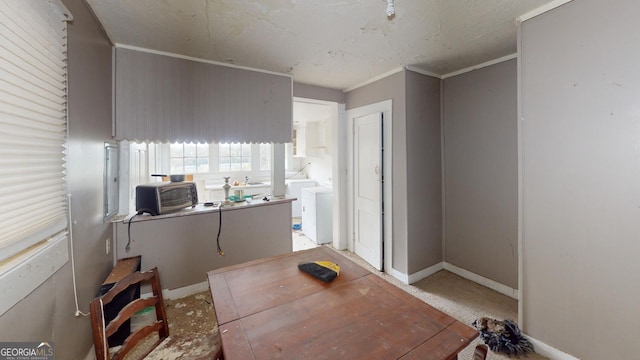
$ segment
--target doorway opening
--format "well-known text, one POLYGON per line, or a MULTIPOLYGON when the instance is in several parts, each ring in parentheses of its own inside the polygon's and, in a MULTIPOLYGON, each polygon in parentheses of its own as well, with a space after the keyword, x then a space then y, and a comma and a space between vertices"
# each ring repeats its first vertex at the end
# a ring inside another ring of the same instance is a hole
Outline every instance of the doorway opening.
POLYGON ((339 122, 340 103, 295 97, 293 105, 293 141, 287 152, 287 166, 285 178, 286 187, 286 194, 297 199, 292 204, 292 247, 294 251, 300 250, 324 244, 333 243, 334 223, 333 204, 335 200, 334 191, 334 168, 336 164, 336 158, 337 130, 339 122))

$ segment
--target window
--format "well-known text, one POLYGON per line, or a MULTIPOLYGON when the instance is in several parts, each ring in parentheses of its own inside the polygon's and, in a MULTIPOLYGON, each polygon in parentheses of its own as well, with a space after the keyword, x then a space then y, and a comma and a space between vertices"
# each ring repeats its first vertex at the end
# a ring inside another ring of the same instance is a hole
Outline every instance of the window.
POLYGON ((204 173, 209 172, 209 144, 178 143, 170 144, 170 174, 183 174, 204 173))
POLYGON ((219 144, 219 172, 251 171, 252 167, 251 144, 219 144))
POLYGON ((0 103, 0 162, 3 174, 0 189, 0 287, 3 298, 0 307, 0 315, 27 295, 67 262, 67 193, 64 179, 67 119, 66 21, 71 19, 69 14, 60 1, 42 1, 28 0, 3 3, 0 33, 2 70, 0 74, 0 85, 2 92, 0 103))
POLYGON ((66 22, 54 23, 42 15, 50 10, 47 2, 10 2, 7 11, 9 18, 0 31, 3 47, 2 55, 3 69, 0 76, 3 92, 0 111, 0 160, 2 164, 3 182, 0 193, 0 260, 5 259, 67 228, 67 201, 64 177, 66 134, 66 22))
POLYGON ((260 167, 260 170, 270 170, 271 168, 271 145, 269 144, 259 144, 260 167))
MULTIPOLYGON (((247 177, 251 179, 269 177, 271 169, 271 144, 234 144, 230 143, 222 144, 164 143, 154 143, 140 144, 123 142, 122 147, 127 148, 131 155, 128 164, 123 166, 129 170, 128 189, 133 189, 138 184, 159 181, 158 178, 152 178, 149 174, 195 174, 194 181, 218 181, 224 176, 230 176, 241 180, 247 177)), ((126 189, 120 191, 130 193, 129 202, 133 200, 133 193, 126 189)), ((123 199, 123 206, 121 210, 128 211, 123 199)))

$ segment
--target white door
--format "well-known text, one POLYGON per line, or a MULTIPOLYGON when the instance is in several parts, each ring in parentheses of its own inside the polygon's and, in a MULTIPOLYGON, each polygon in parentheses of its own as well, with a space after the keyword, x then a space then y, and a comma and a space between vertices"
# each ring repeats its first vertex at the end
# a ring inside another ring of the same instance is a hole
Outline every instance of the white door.
POLYGON ((354 204, 353 210, 354 252, 377 269, 382 271, 382 251, 383 247, 382 240, 382 182, 383 178, 382 159, 382 113, 374 113, 353 119, 353 159, 354 173, 353 184, 354 204))

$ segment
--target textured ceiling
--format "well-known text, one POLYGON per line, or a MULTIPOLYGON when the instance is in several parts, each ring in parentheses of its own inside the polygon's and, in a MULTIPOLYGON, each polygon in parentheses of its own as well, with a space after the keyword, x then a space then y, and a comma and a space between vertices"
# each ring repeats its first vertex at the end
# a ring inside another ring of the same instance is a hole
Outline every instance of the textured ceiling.
POLYGON ((296 82, 338 89, 346 89, 403 66, 410 66, 441 75, 472 66, 516 52, 516 18, 552 1, 548 0, 395 0, 395 15, 389 18, 386 14, 386 0, 87 0, 114 43, 144 48, 277 72, 291 74, 296 82))

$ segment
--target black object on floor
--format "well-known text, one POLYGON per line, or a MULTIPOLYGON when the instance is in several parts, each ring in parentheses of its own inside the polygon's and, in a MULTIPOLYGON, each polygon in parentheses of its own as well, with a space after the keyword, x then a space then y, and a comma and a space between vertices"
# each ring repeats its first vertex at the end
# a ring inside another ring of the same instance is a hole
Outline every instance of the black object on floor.
POLYGON ((505 353, 510 356, 515 355, 520 355, 535 351, 533 345, 521 332, 517 324, 511 320, 499 320, 483 317, 473 321, 472 326, 478 330, 480 337, 484 342, 492 351, 505 353))
POLYGON ((336 278, 339 274, 340 268, 337 264, 325 261, 315 261, 317 262, 302 263, 297 266, 302 271, 316 278, 326 282, 330 282, 336 278))

